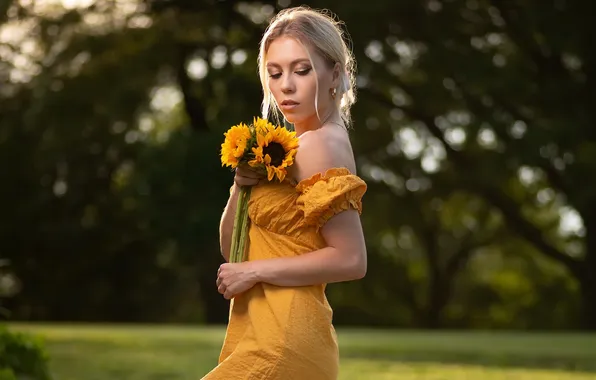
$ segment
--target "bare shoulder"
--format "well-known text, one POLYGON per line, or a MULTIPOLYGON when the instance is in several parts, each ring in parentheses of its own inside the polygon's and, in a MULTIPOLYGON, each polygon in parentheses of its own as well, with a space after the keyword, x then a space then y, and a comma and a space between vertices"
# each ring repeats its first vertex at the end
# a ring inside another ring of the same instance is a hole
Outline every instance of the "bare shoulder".
POLYGON ((292 174, 297 182, 310 177, 315 174, 320 173, 325 173, 328 169, 335 168, 347 168, 351 173, 356 174, 356 167, 352 148, 347 131, 341 129, 337 127, 325 126, 315 131, 309 132, 301 136, 298 150, 296 155, 294 169, 292 174))

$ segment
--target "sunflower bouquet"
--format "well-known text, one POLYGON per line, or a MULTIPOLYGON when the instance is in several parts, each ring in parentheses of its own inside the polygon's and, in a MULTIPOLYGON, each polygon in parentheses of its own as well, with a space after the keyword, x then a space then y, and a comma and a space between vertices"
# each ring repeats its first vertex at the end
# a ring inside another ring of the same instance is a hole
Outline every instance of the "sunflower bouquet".
MULTIPOLYGON (((268 181, 276 180, 283 182, 287 174, 287 169, 293 165, 298 146, 298 139, 295 133, 281 126, 275 126, 265 119, 254 118, 253 123, 248 125, 241 123, 232 127, 224 134, 225 138, 221 146, 221 158, 222 166, 228 166, 235 170, 238 166, 247 165, 266 176, 268 181)), ((251 186, 241 186, 239 193, 233 229, 229 262, 240 262, 244 260, 248 227, 248 205, 252 188, 251 186)))

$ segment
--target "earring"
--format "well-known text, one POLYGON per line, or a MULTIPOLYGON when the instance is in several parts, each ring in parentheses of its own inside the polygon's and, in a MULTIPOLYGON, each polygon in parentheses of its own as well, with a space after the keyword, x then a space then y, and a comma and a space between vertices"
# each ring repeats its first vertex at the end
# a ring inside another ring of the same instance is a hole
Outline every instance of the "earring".
POLYGON ((331 95, 333 99, 335 99, 337 94, 337 92, 336 88, 333 88, 331 92, 331 95))

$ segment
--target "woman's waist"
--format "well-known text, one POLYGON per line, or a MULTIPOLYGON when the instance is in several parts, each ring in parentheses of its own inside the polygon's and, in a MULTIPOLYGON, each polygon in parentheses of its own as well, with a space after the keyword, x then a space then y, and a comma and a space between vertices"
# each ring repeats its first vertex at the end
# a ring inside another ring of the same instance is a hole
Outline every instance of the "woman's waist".
POLYGON ((288 342, 316 342, 315 346, 323 347, 328 346, 330 354, 334 354, 336 343, 335 331, 332 324, 332 310, 328 303, 321 286, 299 287, 277 287, 266 284, 259 284, 242 296, 235 298, 230 320, 230 328, 242 330, 246 327, 259 343, 267 342, 268 347, 277 342, 283 347, 287 346, 288 342))
POLYGON ((325 292, 326 284, 322 284, 303 286, 278 286, 266 283, 260 283, 256 285, 262 289, 262 293, 265 298, 272 301, 281 300, 288 301, 296 305, 306 303, 316 303, 329 308, 329 304, 325 292))
POLYGON ((296 287, 277 286, 265 283, 259 283, 250 290, 236 297, 234 301, 236 310, 243 310, 252 317, 261 318, 268 316, 274 317, 276 321, 283 323, 289 319, 299 319, 316 317, 316 319, 331 323, 332 315, 332 310, 325 294, 325 284, 296 287))

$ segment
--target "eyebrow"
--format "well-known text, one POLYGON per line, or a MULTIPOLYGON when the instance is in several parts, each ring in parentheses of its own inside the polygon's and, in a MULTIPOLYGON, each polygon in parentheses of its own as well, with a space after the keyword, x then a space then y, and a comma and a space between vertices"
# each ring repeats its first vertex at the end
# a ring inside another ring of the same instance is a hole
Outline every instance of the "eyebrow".
MULTIPOLYGON (((305 62, 311 63, 309 62, 311 61, 307 58, 300 58, 295 60, 290 63, 290 66, 292 66, 298 63, 305 62)), ((274 67, 281 68, 281 65, 278 64, 273 62, 268 62, 266 66, 269 67, 274 67)))

